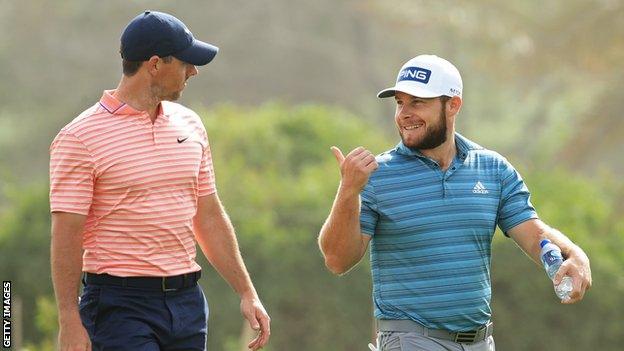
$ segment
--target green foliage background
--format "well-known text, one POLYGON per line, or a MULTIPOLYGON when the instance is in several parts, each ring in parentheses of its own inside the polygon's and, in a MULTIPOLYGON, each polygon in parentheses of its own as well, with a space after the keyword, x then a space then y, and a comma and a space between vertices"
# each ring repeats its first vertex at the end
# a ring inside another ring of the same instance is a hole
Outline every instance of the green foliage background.
MULTIPOLYGON (((220 46, 219 56, 190 81, 181 101, 202 115, 210 137, 220 195, 236 227, 245 261, 274 322, 269 350, 365 350, 373 332, 368 258, 346 276, 334 277, 324 268, 315 238, 330 207, 340 177, 329 146, 336 145, 347 151, 360 144, 378 153, 393 147, 397 141, 392 120, 393 103, 376 99, 375 92, 391 84, 401 63, 420 53, 433 53, 451 60, 460 68, 464 82, 464 104, 457 121, 460 133, 507 156, 526 179, 539 214, 547 223, 562 230, 585 249, 592 262, 594 286, 580 305, 559 305, 545 274, 510 241, 497 232, 493 245, 493 305, 496 343, 499 350, 620 350, 624 327, 624 182, 620 176, 624 169, 624 130, 622 84, 624 77, 624 1, 614 0, 492 1, 360 0, 297 2, 278 0, 256 2, 229 0, 171 2, 163 0, 119 1, 68 0, 60 2, 0 0, 0 263, 0 277, 13 282, 13 297, 22 303, 22 346, 30 350, 54 350, 57 324, 49 270, 48 145, 59 129, 89 105, 93 104, 103 89, 114 88, 120 75, 119 34, 130 18, 147 8, 169 12, 183 19, 197 37, 220 46)), ((240 351, 243 324, 235 294, 199 254, 206 275, 201 279, 211 307, 209 346, 211 350, 240 351)))
MULTIPOLYGON (((279 104, 267 104, 257 108, 243 108, 227 105, 200 111, 210 135, 219 192, 237 230, 244 259, 273 320, 270 350, 362 350, 371 337, 372 330, 371 285, 367 259, 346 276, 335 277, 325 269, 316 241, 318 232, 330 208, 339 178, 336 162, 329 149, 333 144, 347 150, 363 144, 376 153, 392 147, 395 141, 378 133, 372 125, 341 109, 314 105, 291 107, 279 104)), ((600 344, 602 350, 617 350, 620 344, 624 289, 622 272, 624 240, 621 235, 622 219, 613 210, 616 199, 610 191, 611 181, 597 182, 574 176, 563 170, 544 172, 526 170, 526 180, 533 192, 533 201, 543 219, 560 229, 586 249, 592 261, 595 285, 581 304, 570 306, 560 305, 544 272, 527 258, 510 240, 497 233, 493 251, 493 304, 497 346, 503 350, 541 350, 547 342, 552 350, 585 350, 600 344)), ((48 266, 49 252, 49 221, 46 186, 39 185, 15 190, 11 195, 17 205, 0 221, 0 245, 4 253, 0 259, 0 276, 13 278, 15 294, 23 299, 27 328, 24 333, 34 351, 51 347, 56 333, 54 308, 48 266)), ((202 281, 211 308, 209 347, 215 350, 240 350, 239 336, 243 326, 236 295, 201 256, 200 261, 206 273, 202 281)))

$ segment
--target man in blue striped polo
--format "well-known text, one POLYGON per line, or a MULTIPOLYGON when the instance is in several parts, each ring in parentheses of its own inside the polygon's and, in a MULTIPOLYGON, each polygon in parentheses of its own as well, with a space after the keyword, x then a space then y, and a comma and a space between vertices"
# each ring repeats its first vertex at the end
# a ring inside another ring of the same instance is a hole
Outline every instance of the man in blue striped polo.
POLYGON ((395 121, 401 140, 396 147, 376 157, 360 146, 345 156, 337 147, 331 148, 341 169, 341 182, 330 214, 320 233, 319 244, 328 268, 335 274, 344 274, 360 261, 370 242, 374 306, 379 328, 377 347, 382 351, 443 350, 494 350, 490 309, 491 289, 490 276, 491 240, 497 225, 523 249, 535 262, 540 263, 540 240, 546 238, 558 245, 567 259, 555 278, 557 284, 565 274, 573 278, 573 288, 570 298, 561 302, 568 304, 580 301, 592 283, 588 256, 562 233, 540 221, 530 201, 530 194, 520 175, 504 157, 480 146, 455 132, 455 119, 462 105, 462 81, 458 70, 448 61, 433 55, 422 55, 409 60, 400 70, 395 86, 381 91, 378 98, 394 97, 396 101, 395 121))

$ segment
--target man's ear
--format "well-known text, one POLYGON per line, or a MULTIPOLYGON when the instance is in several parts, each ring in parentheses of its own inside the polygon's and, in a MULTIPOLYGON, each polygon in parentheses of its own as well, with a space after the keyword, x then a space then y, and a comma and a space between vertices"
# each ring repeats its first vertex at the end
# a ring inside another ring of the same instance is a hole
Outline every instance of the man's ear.
POLYGON ((143 64, 149 73, 153 76, 157 74, 160 68, 161 62, 160 63, 160 58, 156 55, 155 55, 151 57, 143 64))
POLYGON ((458 114, 461 108, 462 104, 462 98, 458 96, 453 96, 448 102, 446 107, 447 109, 447 114, 450 115, 454 115, 458 114))

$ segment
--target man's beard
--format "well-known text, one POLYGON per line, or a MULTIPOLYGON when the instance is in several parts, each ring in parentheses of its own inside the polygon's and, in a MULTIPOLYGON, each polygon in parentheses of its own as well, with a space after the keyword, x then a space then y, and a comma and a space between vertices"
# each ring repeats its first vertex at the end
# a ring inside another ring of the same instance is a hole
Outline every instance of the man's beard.
POLYGON ((169 94, 163 97, 162 100, 167 101, 175 101, 179 99, 181 95, 181 91, 177 91, 169 94))
POLYGON ((151 91, 152 89, 152 95, 156 97, 159 101, 175 101, 179 99, 182 91, 173 91, 165 92, 165 89, 158 85, 153 85, 151 91))
POLYGON ((181 95, 181 91, 173 91, 175 92, 170 92, 162 94, 158 98, 162 101, 175 101, 179 99, 181 95))
POLYGON ((420 142, 413 144, 408 145, 402 134, 401 135, 402 140, 404 145, 410 149, 415 151, 420 150, 434 149, 444 143, 447 139, 447 134, 446 113, 443 107, 439 115, 439 120, 436 126, 431 126, 431 129, 428 125, 426 131, 424 138, 420 142))

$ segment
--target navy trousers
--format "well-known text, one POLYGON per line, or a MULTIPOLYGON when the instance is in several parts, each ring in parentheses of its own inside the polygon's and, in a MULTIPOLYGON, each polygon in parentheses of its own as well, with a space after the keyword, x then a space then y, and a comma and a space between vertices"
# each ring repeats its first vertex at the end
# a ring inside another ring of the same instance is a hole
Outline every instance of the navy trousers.
POLYGON ((175 351, 206 350, 208 307, 203 291, 199 285, 167 292, 126 287, 86 285, 80 300, 79 309, 82 322, 90 337, 93 351, 121 351, 125 350, 142 351, 175 351))

